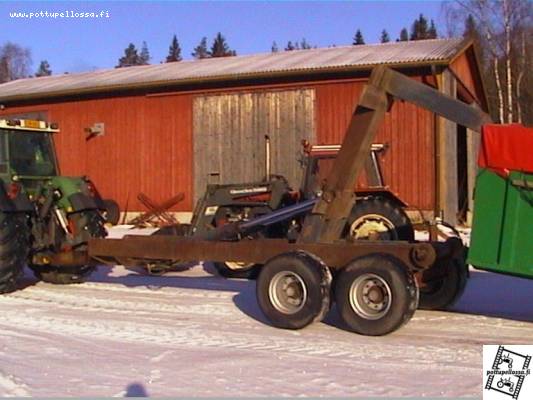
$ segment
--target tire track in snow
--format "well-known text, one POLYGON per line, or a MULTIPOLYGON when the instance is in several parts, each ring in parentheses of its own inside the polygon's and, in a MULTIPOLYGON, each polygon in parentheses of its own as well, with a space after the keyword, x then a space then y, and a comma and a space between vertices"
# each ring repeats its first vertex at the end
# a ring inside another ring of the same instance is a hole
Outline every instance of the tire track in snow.
POLYGON ((0 395, 4 397, 30 397, 29 387, 24 383, 19 378, 9 374, 6 374, 0 370, 0 395))
MULTIPOLYGON (((131 301, 120 298, 111 298, 108 296, 104 299, 92 296, 88 297, 80 296, 80 293, 68 293, 38 289, 29 291, 16 292, 2 296, 5 298, 38 303, 49 303, 55 306, 62 306, 78 310, 95 311, 104 311, 122 313, 130 313, 133 311, 137 313, 171 313, 176 315, 183 314, 208 315, 212 316, 214 304, 198 304, 190 305, 168 304, 156 301, 158 299, 147 299, 143 301, 131 301)), ((236 313, 231 310, 225 310, 217 309, 217 315, 224 317, 230 315, 234 316, 236 313)))
POLYGON ((15 310, 6 312, 0 315, 0 324, 13 326, 30 330, 70 336, 80 336, 126 342, 154 344, 168 346, 184 346, 188 348, 207 348, 264 351, 301 356, 348 360, 386 360, 388 366, 397 364, 398 368, 405 365, 405 354, 414 353, 417 367, 423 369, 444 369, 463 370, 467 372, 477 371, 478 367, 457 364, 450 366, 448 357, 440 361, 433 352, 409 345, 410 350, 402 346, 386 345, 380 344, 350 345, 344 342, 327 340, 327 337, 311 341, 305 340, 301 337, 290 337, 268 336, 261 334, 238 333, 218 330, 200 325, 192 325, 186 322, 173 320, 166 326, 159 325, 155 327, 149 324, 136 322, 93 320, 55 316, 53 317, 27 313, 15 310))

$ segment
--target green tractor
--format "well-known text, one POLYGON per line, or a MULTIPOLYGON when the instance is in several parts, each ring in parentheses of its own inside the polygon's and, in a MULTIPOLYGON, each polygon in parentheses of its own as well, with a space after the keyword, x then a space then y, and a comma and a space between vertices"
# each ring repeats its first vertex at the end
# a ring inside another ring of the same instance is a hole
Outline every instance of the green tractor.
POLYGON ((87 242, 90 237, 106 237, 103 214, 106 206, 92 183, 87 177, 65 177, 60 175, 53 142, 53 135, 58 132, 57 126, 43 121, 14 119, 8 120, 0 120, 0 293, 11 291, 15 288, 16 282, 26 264, 42 281, 58 284, 80 283, 94 270, 87 256, 87 242))

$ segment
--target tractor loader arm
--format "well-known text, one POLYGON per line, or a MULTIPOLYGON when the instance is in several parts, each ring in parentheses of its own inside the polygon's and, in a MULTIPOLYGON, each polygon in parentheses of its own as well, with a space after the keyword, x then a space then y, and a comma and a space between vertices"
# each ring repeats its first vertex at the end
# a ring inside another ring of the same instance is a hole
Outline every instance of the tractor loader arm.
POLYGON ((306 219, 299 240, 301 242, 315 242, 330 243, 340 239, 348 216, 357 199, 352 190, 363 167, 372 143, 385 115, 395 98, 411 102, 432 112, 475 131, 480 131, 482 125, 492 122, 490 117, 480 109, 462 102, 431 87, 384 66, 380 66, 373 69, 369 82, 365 87, 353 114, 339 153, 323 186, 322 196, 306 219))

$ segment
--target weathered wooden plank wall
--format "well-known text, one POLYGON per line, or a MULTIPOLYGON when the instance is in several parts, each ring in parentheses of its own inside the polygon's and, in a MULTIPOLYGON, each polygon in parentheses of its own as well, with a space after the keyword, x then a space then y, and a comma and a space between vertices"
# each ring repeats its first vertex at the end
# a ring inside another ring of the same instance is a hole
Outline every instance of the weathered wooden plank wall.
POLYGON ((286 176, 293 188, 299 187, 301 180, 302 170, 297 160, 302 149, 301 142, 304 139, 315 143, 315 92, 311 89, 297 89, 293 90, 227 94, 195 97, 193 103, 194 181, 194 194, 197 199, 203 192, 211 174, 218 173, 218 178, 211 178, 211 183, 253 182, 262 179, 265 174, 265 156, 264 135, 269 135, 271 140, 272 173, 286 176))

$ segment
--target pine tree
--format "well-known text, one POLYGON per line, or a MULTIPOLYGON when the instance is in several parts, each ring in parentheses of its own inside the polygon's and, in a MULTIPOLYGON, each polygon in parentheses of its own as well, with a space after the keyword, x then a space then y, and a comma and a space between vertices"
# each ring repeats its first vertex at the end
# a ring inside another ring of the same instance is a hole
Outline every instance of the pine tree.
POLYGON ((177 39, 177 35, 174 35, 170 46, 169 47, 169 52, 166 58, 166 63, 173 62, 177 62, 182 60, 181 53, 181 48, 177 39))
POLYGON ((358 29, 353 39, 353 45, 364 45, 365 43, 363 35, 360 29, 358 29))
POLYGON ((383 29, 381 34, 380 41, 381 43, 385 43, 390 42, 390 38, 388 32, 384 29, 383 29))
POLYGON ((194 58, 199 59, 209 58, 211 55, 207 48, 207 38, 203 37, 198 45, 196 46, 191 54, 194 58))
POLYGON ((396 40, 398 41, 408 41, 409 39, 408 32, 406 28, 403 28, 400 33, 400 35, 399 39, 396 40))
POLYGON ((143 40, 141 51, 139 57, 139 64, 142 65, 148 65, 151 58, 147 45, 148 44, 144 41, 143 40))
POLYGON ((48 76, 52 75, 52 71, 50 68, 50 66, 47 60, 42 60, 37 71, 35 74, 36 77, 48 76))
POLYGON ((273 41, 271 48, 271 52, 274 53, 278 52, 279 51, 276 41, 273 41))
POLYGON ((223 35, 219 32, 213 41, 210 52, 211 57, 221 57, 234 56, 236 55, 236 51, 230 49, 223 35))
POLYGON ((130 43, 128 47, 125 50, 125 55, 119 59, 118 66, 117 64, 116 68, 127 67, 131 66, 140 65, 140 58, 138 54, 137 50, 134 44, 130 43))

